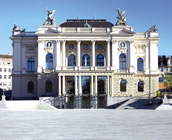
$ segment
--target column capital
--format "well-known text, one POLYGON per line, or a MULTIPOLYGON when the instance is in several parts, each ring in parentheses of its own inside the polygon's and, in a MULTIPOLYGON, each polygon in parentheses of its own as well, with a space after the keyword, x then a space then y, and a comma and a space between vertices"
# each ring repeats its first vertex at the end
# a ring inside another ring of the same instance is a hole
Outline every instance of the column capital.
POLYGON ((113 43, 119 42, 118 41, 113 39, 112 42, 113 43))
POLYGON ((77 43, 81 43, 81 40, 76 40, 77 43))
POLYGON ((57 44, 58 42, 59 44, 60 40, 55 40, 57 44))
POLYGON ((60 40, 60 42, 65 43, 66 43, 66 40, 60 40))
POLYGON ((108 43, 110 43, 111 40, 109 39, 105 41, 108 43))
POLYGON ((91 40, 92 43, 95 43, 97 41, 95 40, 91 40))

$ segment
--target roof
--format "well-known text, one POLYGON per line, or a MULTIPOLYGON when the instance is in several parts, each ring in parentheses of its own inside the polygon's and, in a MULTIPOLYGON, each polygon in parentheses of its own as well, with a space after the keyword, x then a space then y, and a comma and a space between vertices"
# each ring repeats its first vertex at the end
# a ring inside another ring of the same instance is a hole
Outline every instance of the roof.
POLYGON ((106 28, 114 26, 113 24, 109 22, 104 19, 67 19, 66 22, 65 22, 59 25, 62 27, 83 27, 88 24, 92 27, 102 27, 106 28))
POLYGON ((12 58, 12 55, 4 55, 0 54, 0 58, 12 58))

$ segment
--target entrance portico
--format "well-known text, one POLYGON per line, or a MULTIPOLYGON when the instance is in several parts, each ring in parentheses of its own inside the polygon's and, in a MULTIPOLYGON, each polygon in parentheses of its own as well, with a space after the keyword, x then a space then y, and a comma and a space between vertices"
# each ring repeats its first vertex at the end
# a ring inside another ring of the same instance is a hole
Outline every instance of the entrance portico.
POLYGON ((104 108, 106 107, 107 97, 109 94, 109 89, 112 88, 110 83, 111 73, 101 74, 103 73, 59 73, 59 83, 58 87, 59 87, 58 93, 59 91, 59 96, 61 99, 61 104, 66 108, 104 108), (62 83, 61 85, 61 81, 63 81, 62 83), (63 90, 60 89, 62 88, 63 90))

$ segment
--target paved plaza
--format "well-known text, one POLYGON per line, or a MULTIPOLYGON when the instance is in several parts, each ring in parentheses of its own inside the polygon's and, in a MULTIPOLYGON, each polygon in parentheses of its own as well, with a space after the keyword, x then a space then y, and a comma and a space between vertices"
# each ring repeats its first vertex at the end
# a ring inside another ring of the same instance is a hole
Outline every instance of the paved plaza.
POLYGON ((14 111, 0 110, 0 139, 3 140, 9 139, 10 140, 49 140, 70 139, 68 140, 84 139, 88 140, 89 139, 97 140, 108 139, 114 140, 115 139, 129 139, 133 140, 135 139, 140 140, 144 139, 147 140, 168 139, 172 139, 172 111, 150 110, 105 110, 53 110, 45 111, 41 110, 35 111, 14 111))

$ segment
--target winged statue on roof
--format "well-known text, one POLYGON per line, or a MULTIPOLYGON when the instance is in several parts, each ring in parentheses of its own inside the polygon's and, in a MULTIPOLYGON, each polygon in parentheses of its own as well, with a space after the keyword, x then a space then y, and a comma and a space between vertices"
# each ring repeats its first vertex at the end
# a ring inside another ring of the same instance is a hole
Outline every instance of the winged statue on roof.
POLYGON ((55 12, 55 10, 51 11, 47 10, 47 16, 49 17, 45 18, 45 22, 44 25, 55 25, 55 18, 53 16, 55 12))
POLYGON ((120 9, 116 9, 118 13, 118 15, 117 19, 118 19, 116 23, 117 26, 124 25, 124 26, 127 25, 126 20, 125 11, 120 11, 120 9))

